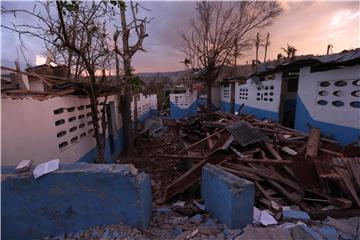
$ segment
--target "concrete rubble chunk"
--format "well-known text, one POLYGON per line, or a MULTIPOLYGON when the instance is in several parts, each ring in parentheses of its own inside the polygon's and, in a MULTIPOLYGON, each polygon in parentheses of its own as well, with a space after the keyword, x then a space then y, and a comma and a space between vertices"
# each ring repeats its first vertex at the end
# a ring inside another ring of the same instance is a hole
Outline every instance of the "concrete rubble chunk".
POLYGON ((360 221, 360 217, 355 217, 347 219, 336 219, 328 216, 324 222, 325 224, 333 227, 340 231, 340 232, 345 233, 349 235, 354 235, 359 231, 360 221))
POLYGON ((323 238, 314 230, 306 225, 296 225, 291 231, 294 240, 322 240, 323 238))
POLYGON ((235 240, 247 240, 251 239, 258 240, 293 240, 293 239, 289 230, 280 228, 273 227, 261 228, 255 228, 250 225, 249 225, 244 229, 244 233, 241 235, 236 237, 235 240))
POLYGON ((16 166, 15 171, 19 173, 21 172, 25 172, 29 170, 31 168, 32 164, 32 160, 23 160, 16 166))
POLYGON ((308 221, 310 220, 310 216, 305 212, 300 210, 284 209, 283 208, 282 215, 284 220, 295 220, 308 221))
POLYGON ((202 221, 202 216, 199 214, 197 214, 193 216, 190 220, 192 222, 196 224, 200 224, 202 221))
POLYGON ((33 172, 34 178, 36 179, 44 175, 57 170, 58 168, 59 170, 59 164, 60 160, 59 159, 55 159, 44 163, 40 164, 36 166, 33 172))

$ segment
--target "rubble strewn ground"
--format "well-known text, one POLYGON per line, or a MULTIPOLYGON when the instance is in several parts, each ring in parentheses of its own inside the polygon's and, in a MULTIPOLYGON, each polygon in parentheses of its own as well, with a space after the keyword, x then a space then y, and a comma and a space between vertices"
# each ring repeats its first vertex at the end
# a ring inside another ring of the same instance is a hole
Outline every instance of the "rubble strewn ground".
POLYGON ((120 239, 175 239, 179 240, 194 239, 198 240, 213 239, 227 239, 231 240, 252 239, 287 239, 291 240, 316 239, 357 239, 360 235, 360 217, 354 217, 347 219, 336 219, 329 217, 323 221, 317 220, 300 221, 299 219, 295 219, 285 221, 281 220, 276 224, 264 226, 260 223, 255 223, 243 229, 230 229, 225 225, 220 223, 199 208, 192 202, 186 202, 178 204, 168 205, 154 209, 152 220, 148 230, 132 228, 122 224, 114 224, 90 228, 86 230, 73 233, 67 233, 59 236, 44 238, 47 239, 59 240, 70 239, 107 239, 111 240, 120 239))
POLYGON ((97 227, 51 239, 238 239, 356 239, 360 239, 360 217, 351 217, 360 215, 359 208, 360 172, 359 147, 355 145, 342 147, 332 140, 321 137, 315 130, 307 134, 274 123, 261 121, 247 115, 237 116, 219 112, 209 115, 198 115, 187 120, 177 121, 165 120, 169 131, 157 137, 148 137, 145 130, 136 139, 136 151, 132 156, 119 158, 119 163, 133 163, 136 168, 149 174, 152 180, 153 202, 153 217, 147 230, 131 228, 122 224, 97 227), (200 169, 207 161, 231 173, 254 182, 256 187, 254 217, 254 223, 243 229, 230 229, 213 218, 205 211, 199 192, 200 169))

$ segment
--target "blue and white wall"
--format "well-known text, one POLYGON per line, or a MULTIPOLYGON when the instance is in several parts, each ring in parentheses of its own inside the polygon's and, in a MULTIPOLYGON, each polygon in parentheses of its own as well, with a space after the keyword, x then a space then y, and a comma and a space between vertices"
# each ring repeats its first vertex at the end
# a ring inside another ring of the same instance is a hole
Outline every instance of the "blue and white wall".
POLYGON ((230 112, 231 108, 231 84, 227 84, 229 85, 222 85, 221 88, 221 99, 220 110, 223 112, 230 112))
POLYGON ((246 81, 246 84, 242 84, 236 83, 235 88, 235 112, 237 112, 241 105, 244 104, 242 111, 248 114, 255 115, 258 119, 263 119, 263 118, 275 121, 279 121, 279 114, 280 100, 282 80, 282 74, 278 72, 273 80, 267 80, 260 82, 257 85, 251 78, 246 81))
POLYGON ((198 102, 197 99, 197 91, 191 92, 188 89, 186 93, 170 94, 170 117, 173 119, 178 119, 193 115, 197 113, 198 102))
POLYGON ((335 137, 335 139, 344 144, 356 141, 360 135, 360 65, 349 67, 327 71, 319 72, 311 72, 310 67, 305 67, 300 70, 298 93, 296 111, 295 128, 305 132, 309 132, 309 127, 307 124, 320 128, 323 134, 335 137))
MULTIPOLYGON (((140 93, 138 98, 137 99, 137 113, 138 119, 140 122, 144 122, 151 114, 156 114, 157 112, 157 96, 156 94, 148 95, 144 95, 141 93, 140 93)), ((131 103, 132 117, 133 122, 134 120, 134 113, 135 109, 134 104, 134 98, 131 103)))
MULTIPOLYGON (((2 138, 1 147, 1 165, 17 165, 21 160, 30 159, 37 163, 45 162, 52 159, 59 158, 62 163, 70 163, 78 161, 93 162, 96 156, 95 139, 92 137, 93 131, 89 98, 73 96, 55 97, 41 101, 30 97, 24 98, 11 98, 3 96, 1 100, 2 105, 1 110, 2 119, 1 134, 2 138)), ((113 114, 112 118, 114 133, 114 152, 110 153, 109 140, 107 136, 105 156, 107 162, 112 162, 123 149, 123 140, 122 121, 121 116, 118 112, 117 101, 116 96, 109 96, 107 102, 112 105, 113 114)), ((100 98, 100 103, 104 100, 100 98)), ((99 106, 99 111, 103 108, 99 106)))

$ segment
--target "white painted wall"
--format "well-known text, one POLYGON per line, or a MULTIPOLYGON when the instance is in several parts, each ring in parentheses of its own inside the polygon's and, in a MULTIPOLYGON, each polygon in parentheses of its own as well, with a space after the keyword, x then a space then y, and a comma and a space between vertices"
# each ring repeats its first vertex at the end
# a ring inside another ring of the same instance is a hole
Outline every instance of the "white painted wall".
POLYGON ((319 121, 331 123, 356 128, 360 128, 360 109, 349 106, 352 101, 360 101, 359 97, 350 95, 352 92, 360 90, 360 86, 353 85, 355 81, 360 78, 360 65, 356 66, 348 67, 327 71, 311 73, 310 67, 304 67, 300 70, 298 94, 308 110, 312 118, 319 121), (342 101, 345 105, 341 107, 336 107, 332 105, 332 102, 337 100, 342 101), (335 86, 336 82, 342 80, 346 82, 346 86, 340 87, 335 86), (320 82, 327 81, 330 85, 326 87, 320 87, 320 82), (325 100, 328 104, 323 106, 318 104, 319 100, 325 100), (339 90, 344 96, 335 96, 334 93, 339 90), (318 93, 325 90, 327 94, 323 96, 318 93))
MULTIPOLYGON (((2 149, 1 156, 1 165, 16 165, 22 160, 27 159, 31 159, 36 163, 44 162, 58 157, 62 163, 68 163, 75 162, 88 152, 95 147, 95 141, 91 134, 92 125, 88 124, 91 120, 90 111, 88 98, 72 96, 67 96, 63 97, 56 97, 41 101, 29 97, 21 99, 19 98, 12 99, 7 97, 2 97, 1 102, 2 106, 1 111, 1 130, 2 139, 1 144, 2 149), (59 143, 68 142, 67 147, 59 148, 59 143), (57 138, 57 134, 66 130, 66 135, 57 138), (63 113, 53 114, 55 109, 63 109, 63 113), (64 123, 57 126, 54 123, 59 120, 64 120, 64 123), (70 132, 71 127, 76 127, 76 131, 70 132), (68 121, 72 117, 76 117, 74 121, 68 121), (72 144, 71 139, 78 137, 72 144), (74 111, 69 111, 74 107, 74 111), (86 136, 82 136, 85 132, 86 136)), ((116 96, 109 96, 107 102, 114 102, 115 106, 115 120, 117 128, 122 128, 122 123, 121 118, 118 114, 116 96)))
POLYGON ((186 93, 172 94, 170 94, 170 101, 180 108, 182 109, 186 109, 190 107, 197 99, 197 93, 198 92, 194 91, 192 93, 188 90, 187 89, 186 93))
POLYGON ((157 96, 156 94, 152 94, 151 96, 150 94, 150 108, 154 110, 157 110, 157 105, 158 107, 157 102, 157 96))
POLYGON ((212 87, 212 103, 216 108, 220 108, 221 106, 221 87, 217 86, 216 87, 212 87))
POLYGON ((224 102, 230 102, 231 92, 231 87, 230 87, 231 85, 230 84, 226 86, 224 85, 221 86, 221 101, 224 102))
MULTIPOLYGON (((157 109, 157 96, 156 94, 148 95, 144 95, 141 93, 140 93, 138 98, 137 99, 137 109, 138 119, 139 119, 144 115, 148 113, 151 109, 157 109)), ((135 110, 134 107, 134 97, 131 103, 132 119, 134 122, 134 114, 133 114, 135 110)))
POLYGON ((235 86, 235 104, 240 105, 244 103, 246 106, 260 109, 275 112, 279 112, 282 77, 282 73, 277 73, 274 80, 268 80, 260 82, 257 84, 251 78, 246 80, 246 84, 241 84, 237 83, 235 86))

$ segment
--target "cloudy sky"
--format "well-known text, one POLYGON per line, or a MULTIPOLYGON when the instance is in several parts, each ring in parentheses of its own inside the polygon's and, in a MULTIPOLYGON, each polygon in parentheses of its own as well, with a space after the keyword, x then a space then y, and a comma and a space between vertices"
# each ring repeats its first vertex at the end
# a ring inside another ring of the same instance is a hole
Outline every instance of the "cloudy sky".
MULTIPOLYGON (((269 32, 271 36, 271 42, 268 54, 269 58, 274 58, 287 43, 294 46, 298 49, 297 54, 325 54, 328 43, 334 45, 333 52, 337 52, 347 49, 360 47, 360 2, 356 1, 349 2, 343 1, 281 1, 280 3, 284 10, 280 16, 275 19, 273 25, 263 30, 264 34, 269 32)), ((146 15, 154 18, 147 29, 149 34, 144 43, 145 53, 136 54, 133 64, 137 72, 159 72, 183 70, 183 66, 180 62, 185 57, 182 51, 182 42, 179 33, 185 31, 188 27, 189 20, 195 16, 194 2, 184 1, 164 1, 160 2, 141 2, 145 7, 151 9, 146 15)), ((13 62, 17 55, 17 48, 20 44, 16 34, 2 28, 1 33, 1 60, 3 65, 13 66, 13 62)), ((33 64, 42 62, 44 58, 40 55, 45 53, 42 42, 35 39, 26 39, 26 48, 24 52, 29 62, 33 64)), ((33 2, 2 2, 5 6, 32 9, 33 2)), ((254 50, 246 53, 241 62, 245 62, 254 58, 254 50)), ((2 15, 2 24, 7 24, 14 20, 2 15)), ((260 49, 260 59, 262 59, 263 49, 260 49)), ((19 52, 20 59, 23 59, 21 52, 19 52)))

